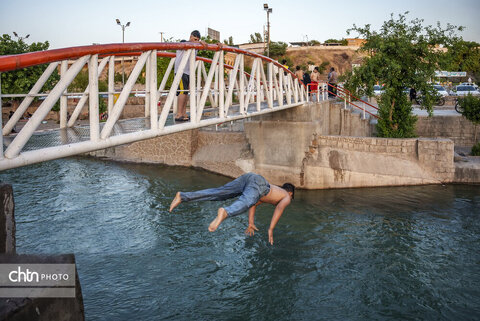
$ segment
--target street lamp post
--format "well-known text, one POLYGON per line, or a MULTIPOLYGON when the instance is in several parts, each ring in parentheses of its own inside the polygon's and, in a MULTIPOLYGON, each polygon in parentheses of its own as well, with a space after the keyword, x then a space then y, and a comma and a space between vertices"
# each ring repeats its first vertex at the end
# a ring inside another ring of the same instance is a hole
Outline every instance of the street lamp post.
POLYGON ((269 18, 269 14, 272 13, 273 9, 269 7, 267 3, 265 3, 264 6, 264 10, 266 11, 267 15, 267 51, 267 55, 269 58, 270 40, 270 27, 269 18))
POLYGON ((20 37, 14 30, 13 34, 18 40, 23 41, 21 40, 29 38, 30 34, 28 34, 24 37, 20 37))
MULTIPOLYGON (((128 23, 124 25, 122 25, 119 19, 117 17, 116 21, 117 25, 121 26, 122 30, 122 43, 124 43, 124 38, 125 28, 129 26, 130 24, 130 22, 126 22, 128 23)), ((122 83, 124 87, 125 82, 124 77, 125 79, 124 66, 124 59, 122 56, 122 83)))

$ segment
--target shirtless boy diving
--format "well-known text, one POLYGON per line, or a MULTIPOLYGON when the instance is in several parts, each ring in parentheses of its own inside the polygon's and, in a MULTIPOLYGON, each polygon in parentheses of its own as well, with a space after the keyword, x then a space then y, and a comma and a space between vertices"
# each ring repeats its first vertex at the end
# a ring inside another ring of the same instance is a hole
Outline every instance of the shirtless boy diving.
POLYGON ((265 203, 276 205, 268 231, 269 241, 273 246, 273 230, 282 215, 284 210, 290 203, 293 200, 295 187, 291 183, 286 183, 281 187, 268 183, 265 178, 257 174, 251 173, 247 173, 221 187, 208 189, 192 192, 177 192, 170 206, 170 212, 182 202, 197 201, 220 201, 238 197, 237 201, 226 207, 222 207, 218 209, 217 216, 211 223, 208 228, 210 232, 214 232, 226 217, 232 217, 240 214, 248 210, 249 220, 249 225, 246 230, 245 233, 251 236, 258 230, 254 224, 254 219, 256 207, 260 204, 265 203))

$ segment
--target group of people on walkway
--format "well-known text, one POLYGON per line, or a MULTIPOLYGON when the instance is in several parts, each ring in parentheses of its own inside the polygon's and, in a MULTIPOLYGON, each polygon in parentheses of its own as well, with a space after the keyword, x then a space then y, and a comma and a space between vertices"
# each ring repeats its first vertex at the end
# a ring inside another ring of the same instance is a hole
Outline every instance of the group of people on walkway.
MULTIPOLYGON (((314 68, 311 74, 302 70, 300 66, 297 65, 296 68, 295 75, 299 80, 303 82, 304 85, 308 87, 308 90, 311 95, 315 95, 318 91, 318 85, 321 81, 321 75, 318 67, 314 67, 314 68)), ((336 94, 336 87, 338 83, 338 73, 336 72, 334 67, 331 67, 327 77, 328 87, 328 97, 334 97, 336 94)))

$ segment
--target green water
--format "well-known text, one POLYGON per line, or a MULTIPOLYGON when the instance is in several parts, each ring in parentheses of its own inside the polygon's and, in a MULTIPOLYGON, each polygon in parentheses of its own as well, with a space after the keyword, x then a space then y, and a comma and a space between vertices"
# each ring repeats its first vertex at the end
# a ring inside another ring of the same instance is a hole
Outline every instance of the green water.
POLYGON ((86 320, 472 320, 480 318, 480 186, 461 185, 309 191, 298 191, 294 201, 287 209, 274 231, 275 245, 269 246, 267 232, 273 208, 264 204, 257 210, 256 225, 260 230, 253 238, 243 235, 249 219, 245 215, 226 220, 214 234, 206 230, 221 203, 211 202, 181 204, 172 215, 168 213, 168 205, 177 190, 195 190, 227 183, 229 178, 194 169, 119 163, 80 158, 72 158, 1 172, 0 179, 13 185, 16 204, 18 253, 75 253, 84 299, 86 320))

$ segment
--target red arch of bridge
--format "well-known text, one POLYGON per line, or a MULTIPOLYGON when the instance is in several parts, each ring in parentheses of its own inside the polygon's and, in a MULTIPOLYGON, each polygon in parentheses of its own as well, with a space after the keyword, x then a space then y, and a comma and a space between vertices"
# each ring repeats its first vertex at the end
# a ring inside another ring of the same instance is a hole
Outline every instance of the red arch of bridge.
MULTIPOLYGON (((168 50, 186 50, 190 49, 216 51, 222 50, 228 52, 247 55, 256 58, 261 58, 263 61, 270 62, 289 73, 296 78, 295 74, 276 61, 268 57, 256 53, 233 47, 226 46, 222 44, 204 44, 197 42, 183 42, 181 43, 127 43, 81 46, 33 52, 14 55, 0 56, 0 72, 4 72, 69 59, 77 59, 83 56, 96 54, 105 56, 112 55, 139 55, 137 53, 152 50, 159 50, 159 56, 168 57, 174 57, 175 53, 161 52, 168 50)), ((211 63, 211 59, 200 57, 196 57, 200 60, 211 63)), ((225 65, 229 68, 233 67, 225 65)), ((300 79, 298 83, 302 83, 300 79)))

